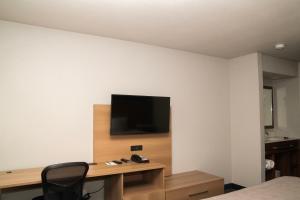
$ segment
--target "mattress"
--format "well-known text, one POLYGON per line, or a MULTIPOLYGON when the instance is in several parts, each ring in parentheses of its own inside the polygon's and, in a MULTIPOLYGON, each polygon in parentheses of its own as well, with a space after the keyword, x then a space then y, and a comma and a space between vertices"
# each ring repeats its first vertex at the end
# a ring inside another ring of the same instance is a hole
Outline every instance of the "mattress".
POLYGON ((209 200, 300 200, 300 178, 296 177, 290 177, 286 176, 284 177, 280 177, 256 186, 254 186, 237 191, 222 195, 206 199, 209 200))

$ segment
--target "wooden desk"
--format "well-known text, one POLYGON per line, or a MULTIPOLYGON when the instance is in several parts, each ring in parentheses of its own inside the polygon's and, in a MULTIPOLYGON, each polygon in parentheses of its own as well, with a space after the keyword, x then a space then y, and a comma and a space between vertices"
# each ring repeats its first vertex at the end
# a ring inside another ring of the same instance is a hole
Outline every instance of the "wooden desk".
MULTIPOLYGON (((139 199, 146 199, 147 194, 154 196, 156 200, 164 199, 164 165, 157 163, 151 163, 141 164, 131 163, 114 166, 107 166, 103 163, 99 163, 96 165, 91 165, 87 175, 87 179, 92 178, 104 178, 105 182, 105 199, 113 200, 130 199, 138 198, 139 199), (133 181, 136 184, 132 184, 133 181)), ((33 168, 29 169, 13 170, 9 173, 3 171, 0 173, 0 200, 1 200, 1 193, 8 189, 41 184, 41 173, 44 168, 33 168)))

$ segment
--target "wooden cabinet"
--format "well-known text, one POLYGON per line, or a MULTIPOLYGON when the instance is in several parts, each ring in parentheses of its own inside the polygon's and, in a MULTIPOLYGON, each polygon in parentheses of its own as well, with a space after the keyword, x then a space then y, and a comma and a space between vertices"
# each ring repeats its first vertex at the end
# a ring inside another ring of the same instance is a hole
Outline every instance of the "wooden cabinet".
POLYGON ((165 194, 164 190, 147 190, 149 191, 141 192, 140 190, 140 192, 133 195, 125 195, 123 198, 123 200, 165 200, 165 194))
POLYGON ((164 176, 163 169, 155 169, 146 171, 139 172, 127 173, 123 175, 123 200, 165 200, 165 195, 164 176))
POLYGON ((166 178, 165 183, 166 181, 166 200, 197 200, 219 195, 224 193, 224 182, 223 178, 222 178, 202 172, 198 171, 190 171, 192 172, 179 173, 166 178))
POLYGON ((268 143, 265 144, 265 155, 266 159, 270 159, 274 161, 275 162, 275 166, 274 168, 270 170, 266 170, 266 180, 270 180, 276 177, 276 171, 278 172, 280 176, 299 176, 300 174, 299 172, 300 168, 299 151, 299 140, 290 140, 288 141, 284 141, 268 143))

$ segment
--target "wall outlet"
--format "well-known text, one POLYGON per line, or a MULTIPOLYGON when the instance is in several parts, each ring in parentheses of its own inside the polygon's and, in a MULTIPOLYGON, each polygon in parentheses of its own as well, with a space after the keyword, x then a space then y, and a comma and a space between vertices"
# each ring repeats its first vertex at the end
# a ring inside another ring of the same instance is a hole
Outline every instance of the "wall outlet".
POLYGON ((130 147, 130 150, 133 151, 142 151, 143 150, 143 146, 141 145, 134 145, 130 147))

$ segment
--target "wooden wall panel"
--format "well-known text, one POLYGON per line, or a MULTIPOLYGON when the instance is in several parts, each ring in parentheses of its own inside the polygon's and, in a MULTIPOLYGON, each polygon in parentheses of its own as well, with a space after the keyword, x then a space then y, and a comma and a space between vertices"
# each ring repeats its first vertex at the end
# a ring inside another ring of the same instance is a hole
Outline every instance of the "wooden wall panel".
POLYGON ((172 171, 172 142, 171 133, 161 134, 132 135, 116 136, 110 136, 110 105, 94 105, 93 130, 93 158, 94 162, 102 162, 114 160, 118 160, 122 158, 130 159, 132 153, 130 150, 130 146, 135 145, 143 145, 143 151, 135 152, 138 154, 143 155, 150 159, 150 161, 157 162, 165 165, 165 175, 167 176, 171 175, 172 171))

